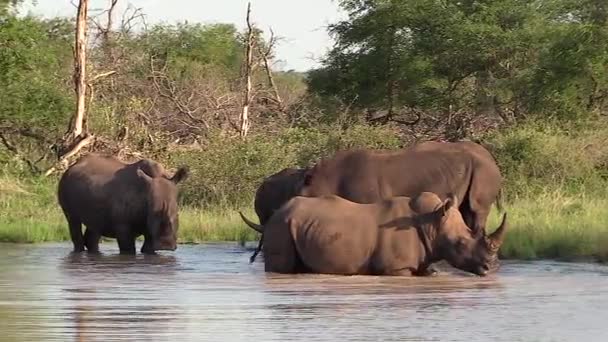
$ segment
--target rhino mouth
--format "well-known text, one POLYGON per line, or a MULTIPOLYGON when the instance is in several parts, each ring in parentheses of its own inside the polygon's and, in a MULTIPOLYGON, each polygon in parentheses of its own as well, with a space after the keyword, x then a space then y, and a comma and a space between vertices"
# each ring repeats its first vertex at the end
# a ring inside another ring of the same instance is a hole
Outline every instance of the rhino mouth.
POLYGON ((486 276, 490 273, 491 269, 488 265, 479 265, 470 270, 470 272, 474 274, 482 277, 486 276))
POLYGON ((155 245, 155 250, 166 251, 175 251, 177 248, 177 243, 175 240, 171 239, 162 239, 157 243, 155 245))

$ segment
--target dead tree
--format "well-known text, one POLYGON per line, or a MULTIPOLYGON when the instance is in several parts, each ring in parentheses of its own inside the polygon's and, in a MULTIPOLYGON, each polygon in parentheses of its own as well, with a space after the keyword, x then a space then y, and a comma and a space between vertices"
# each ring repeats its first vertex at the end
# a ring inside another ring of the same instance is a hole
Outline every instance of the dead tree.
MULTIPOLYGON (((58 154, 59 164, 63 164, 71 157, 75 155, 84 147, 92 142, 94 137, 88 134, 86 127, 86 93, 87 89, 86 66, 87 25, 88 0, 80 0, 78 7, 75 38, 74 59, 74 73, 73 78, 75 86, 76 100, 76 111, 70 121, 69 129, 64 138, 62 146, 59 150, 58 154)), ((46 177, 56 170, 55 165, 45 172, 46 177)))
POLYGON ((269 85, 272 89, 274 93, 274 97, 273 101, 277 104, 279 111, 283 112, 285 108, 282 100, 277 86, 274 80, 273 74, 271 69, 269 60, 277 40, 271 28, 269 33, 271 33, 267 48, 265 49, 259 48, 259 52, 263 61, 269 85))
POLYGON ((87 22, 88 0, 80 0, 78 9, 75 44, 74 73, 74 79, 77 102, 77 110, 71 122, 70 132, 70 139, 75 140, 84 134, 84 123, 86 111, 86 54, 87 32, 87 22))
POLYGON ((251 4, 249 1, 248 5, 246 19, 248 30, 246 44, 245 80, 245 87, 242 111, 240 117, 240 136, 245 137, 249 130, 250 125, 249 118, 249 109, 251 101, 251 96, 252 86, 251 77, 253 66, 253 60, 254 38, 253 27, 250 21, 251 4))

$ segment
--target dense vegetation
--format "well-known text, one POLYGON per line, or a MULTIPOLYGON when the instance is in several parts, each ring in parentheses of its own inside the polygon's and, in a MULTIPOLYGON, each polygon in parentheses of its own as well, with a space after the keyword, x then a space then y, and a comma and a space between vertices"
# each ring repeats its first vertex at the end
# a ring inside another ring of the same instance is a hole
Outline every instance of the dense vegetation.
MULTIPOLYGON (((113 153, 127 160, 144 156, 172 165, 189 164, 194 174, 184 185, 181 241, 224 240, 248 240, 256 237, 240 223, 234 209, 242 208, 253 217, 252 196, 262 178, 285 167, 310 165, 321 157, 348 147, 398 148, 418 141, 471 139, 482 143, 494 153, 506 178, 505 190, 513 229, 501 253, 511 257, 571 257, 608 255, 608 125, 606 121, 608 86, 608 7, 600 0, 468 0, 464 1, 400 0, 340 0, 350 17, 329 27, 337 42, 320 67, 305 73, 273 71, 274 87, 268 79, 262 57, 272 60, 273 41, 257 29, 251 130, 246 139, 240 139, 238 121, 242 103, 244 47, 243 34, 232 25, 166 24, 143 26, 136 10, 125 14, 123 21, 108 29, 104 16, 93 18, 90 35, 88 130, 95 135, 95 143, 86 149, 113 153)), ((42 241, 67 239, 68 233, 55 199, 57 173, 45 178, 41 174, 57 161, 57 145, 65 131, 74 108, 72 69, 73 19, 47 19, 14 16, 14 1, 0 1, 0 222, 0 241, 42 241)))

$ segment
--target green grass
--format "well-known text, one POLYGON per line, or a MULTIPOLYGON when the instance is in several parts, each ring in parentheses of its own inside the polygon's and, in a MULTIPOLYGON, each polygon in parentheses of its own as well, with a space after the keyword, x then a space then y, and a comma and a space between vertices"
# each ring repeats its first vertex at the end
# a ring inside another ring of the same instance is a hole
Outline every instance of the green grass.
MULTIPOLYGON (((545 258, 573 260, 581 258, 608 260, 608 199, 591 198, 580 195, 566 195, 562 192, 554 191, 544 193, 535 197, 521 197, 513 199, 504 206, 508 213, 510 228, 501 251, 502 258, 529 259, 545 258)), ((0 242, 9 242, 32 243, 50 241, 65 241, 70 239, 65 220, 56 202, 53 181, 23 183, 5 177, 0 179, 0 242)), ((196 243, 216 241, 255 241, 258 235, 243 223, 236 209, 226 208, 201 208, 185 206, 180 210, 180 224, 179 239, 180 243, 196 243)), ((488 223, 488 231, 492 231, 499 223, 501 217, 494 209, 488 223)), ((247 208, 242 211, 251 218, 257 220, 252 208, 247 208)))
MULTIPOLYGON (((519 198, 504 207, 508 214, 509 229, 507 237, 500 251, 502 258, 531 259, 543 259, 541 258, 572 260, 589 258, 603 260, 608 260, 608 200, 582 196, 565 196, 558 192, 553 192, 540 195, 534 198, 519 198)), ((490 233, 499 223, 502 216, 494 210, 487 225, 490 233)))
MULTIPOLYGON (((26 182, 21 182, 14 178, 6 176, 0 178, 0 242, 31 243, 57 241, 65 241, 70 239, 67 224, 55 196, 56 183, 52 180, 34 180, 26 182)), ((256 233, 245 225, 242 221, 236 209, 216 208, 196 208, 187 206, 180 209, 179 243, 198 243, 208 241, 252 241, 257 239, 256 233)), ((241 209, 249 218, 256 219, 253 208, 241 209)))

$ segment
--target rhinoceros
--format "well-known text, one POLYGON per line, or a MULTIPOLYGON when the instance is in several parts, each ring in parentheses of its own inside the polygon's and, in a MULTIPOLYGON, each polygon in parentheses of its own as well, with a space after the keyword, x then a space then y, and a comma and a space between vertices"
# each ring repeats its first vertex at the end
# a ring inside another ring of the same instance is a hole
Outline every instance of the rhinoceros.
POLYGON ((177 184, 188 177, 188 167, 180 167, 171 178, 160 164, 151 160, 143 159, 131 164, 127 164, 112 156, 91 153, 82 157, 65 171, 58 184, 58 200, 68 223, 71 238, 75 252, 82 252, 86 249, 95 253, 99 251, 99 240, 101 236, 116 238, 121 254, 135 254, 135 239, 142 234, 145 239, 141 249, 142 253, 153 254, 158 250, 175 250, 177 245, 178 217, 177 194, 177 184), (82 233, 82 223, 86 226, 85 234, 82 233))
POLYGON ((503 241, 507 228, 506 212, 498 229, 489 236, 482 234, 474 234, 466 224, 456 206, 456 196, 450 196, 443 203, 436 194, 424 192, 413 198, 399 196, 369 204, 356 203, 334 195, 311 198, 298 196, 293 198, 274 214, 264 226, 265 242, 263 247, 266 272, 287 273, 318 273, 352 275, 425 275, 430 264, 442 260, 461 270, 482 276, 499 267, 496 256, 503 241))
MULTIPOLYGON (((302 184, 304 177, 305 168, 285 168, 280 171, 265 178, 258 188, 255 195, 254 204, 255 211, 258 217, 260 224, 264 225, 274 212, 278 209, 296 194, 302 184)), ((252 263, 262 247, 263 241, 263 235, 262 233, 258 246, 250 259, 252 263)), ((242 219, 248 224, 253 222, 244 216, 243 212, 239 212, 242 219)))
POLYGON ((484 230, 492 203, 496 203, 498 209, 502 211, 500 200, 501 196, 502 175, 492 155, 482 146, 473 142, 461 141, 452 143, 424 142, 404 149, 393 151, 385 151, 362 149, 340 151, 333 156, 322 160, 306 172, 302 186, 297 195, 309 197, 315 197, 334 194, 357 203, 371 203, 395 196, 414 196, 422 192, 433 192, 443 200, 451 193, 463 201, 457 205, 467 225, 475 232, 484 230))
MULTIPOLYGON (((502 176, 494 158, 484 147, 474 142, 461 141, 451 143, 425 142, 395 151, 383 150, 360 149, 339 151, 333 156, 325 158, 304 172, 303 180, 297 183, 298 187, 295 196, 315 197, 334 194, 357 203, 371 203, 394 196, 414 196, 424 191, 436 193, 443 201, 450 192, 463 201, 457 204, 466 224, 476 233, 483 231, 493 202, 501 212, 501 196, 502 176)), ((251 226, 251 221, 243 217, 246 223, 251 226)), ((436 269, 430 268, 429 273, 435 273, 436 269)))

